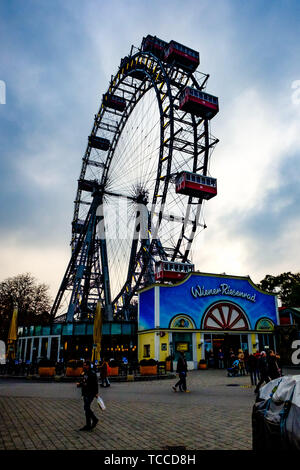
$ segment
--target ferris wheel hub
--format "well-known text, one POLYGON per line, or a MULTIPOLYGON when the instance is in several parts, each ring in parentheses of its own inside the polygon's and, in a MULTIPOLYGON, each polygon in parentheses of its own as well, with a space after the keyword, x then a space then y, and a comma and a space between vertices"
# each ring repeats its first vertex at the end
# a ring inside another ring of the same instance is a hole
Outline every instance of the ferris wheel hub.
POLYGON ((149 200, 149 191, 145 189, 139 188, 137 188, 135 199, 138 204, 142 204, 146 206, 148 204, 149 200))

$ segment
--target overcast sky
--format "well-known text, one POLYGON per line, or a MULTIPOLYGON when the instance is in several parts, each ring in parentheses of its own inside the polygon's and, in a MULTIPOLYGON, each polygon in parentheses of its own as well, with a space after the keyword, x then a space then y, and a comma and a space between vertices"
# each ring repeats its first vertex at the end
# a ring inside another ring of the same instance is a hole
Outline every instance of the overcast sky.
POLYGON ((106 90, 111 75, 115 73, 122 57, 128 54, 132 43, 138 47, 144 35, 153 34, 167 41, 174 39, 200 52, 201 63, 199 70, 210 75, 208 91, 220 98, 220 112, 212 122, 211 132, 220 139, 211 159, 211 174, 218 179, 218 196, 205 205, 204 217, 208 228, 197 236, 193 249, 193 260, 200 271, 250 276, 257 283, 267 274, 278 274, 285 271, 299 272, 300 264, 300 184, 300 48, 299 33, 300 1, 187 0, 183 1, 114 0, 0 0, 0 29, 1 51, 0 74, 0 138, 1 144, 0 189, 1 193, 0 280, 24 272, 30 272, 40 281, 50 285, 52 296, 56 294, 70 256, 70 235, 74 201, 83 153, 102 95, 106 90), (6 87, 6 99, 4 103, 4 83, 6 87))

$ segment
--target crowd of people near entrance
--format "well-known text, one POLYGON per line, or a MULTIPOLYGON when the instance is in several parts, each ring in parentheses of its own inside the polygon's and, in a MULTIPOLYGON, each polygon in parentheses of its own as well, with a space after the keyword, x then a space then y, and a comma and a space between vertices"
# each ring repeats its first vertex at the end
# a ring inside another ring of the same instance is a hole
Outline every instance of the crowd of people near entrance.
MULTIPOLYGON (((250 375, 251 385, 255 386, 255 392, 257 393, 260 387, 265 383, 282 376, 282 370, 280 356, 272 350, 260 351, 250 354, 246 351, 239 349, 236 355, 233 350, 230 350, 228 359, 227 360, 227 376, 232 377, 250 375)), ((225 368, 224 357, 223 351, 220 349, 218 353, 218 363, 220 369, 225 368)))
POLYGON ((207 352, 206 358, 209 367, 212 367, 227 370, 227 376, 232 377, 243 376, 250 375, 251 385, 255 386, 255 392, 257 392, 262 384, 279 377, 282 375, 282 369, 280 357, 277 353, 270 349, 260 351, 250 354, 246 351, 239 349, 236 353, 232 348, 225 354, 223 350, 219 348, 218 352, 207 352))

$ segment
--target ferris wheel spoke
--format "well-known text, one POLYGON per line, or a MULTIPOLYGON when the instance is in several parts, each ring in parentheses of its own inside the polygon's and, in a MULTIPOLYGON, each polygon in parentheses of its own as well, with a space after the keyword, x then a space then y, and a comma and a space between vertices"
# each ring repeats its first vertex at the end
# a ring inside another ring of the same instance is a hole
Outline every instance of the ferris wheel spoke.
MULTIPOLYGON (((129 138, 125 145, 121 153, 120 151, 119 158, 116 154, 115 164, 118 165, 120 160, 120 158, 122 158, 124 154, 128 153, 128 147, 133 144, 132 143, 133 139, 134 141, 135 135, 133 131, 130 140, 129 138)), ((144 113, 140 115, 137 113, 135 113, 134 119, 138 121, 136 122, 139 122, 139 124, 135 126, 135 130, 137 130, 145 118, 145 110, 144 113)), ((133 125, 132 127, 131 131, 133 129, 133 125)))

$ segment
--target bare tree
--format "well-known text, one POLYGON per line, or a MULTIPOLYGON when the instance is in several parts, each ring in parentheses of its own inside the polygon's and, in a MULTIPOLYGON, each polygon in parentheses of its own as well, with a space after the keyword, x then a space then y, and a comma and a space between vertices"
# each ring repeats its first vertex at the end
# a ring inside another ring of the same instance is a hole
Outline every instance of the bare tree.
POLYGON ((48 323, 50 319, 49 313, 51 306, 51 299, 48 292, 50 288, 45 284, 38 284, 35 278, 30 273, 25 273, 6 279, 0 283, 0 339, 6 339, 7 334, 14 306, 16 303, 18 306, 18 325, 31 325, 39 323, 48 323))

